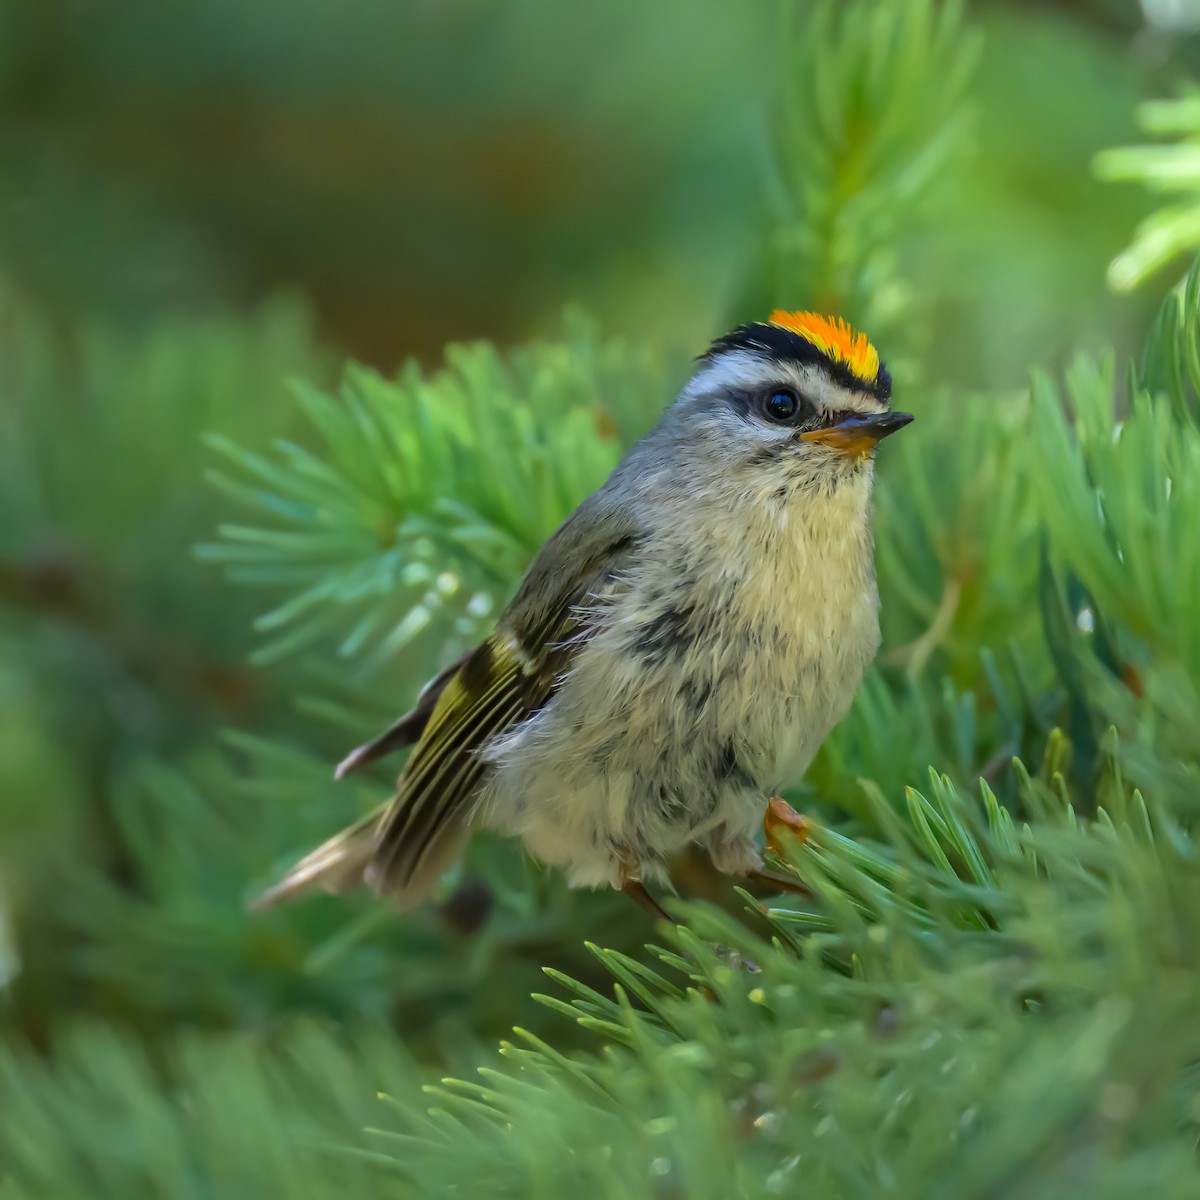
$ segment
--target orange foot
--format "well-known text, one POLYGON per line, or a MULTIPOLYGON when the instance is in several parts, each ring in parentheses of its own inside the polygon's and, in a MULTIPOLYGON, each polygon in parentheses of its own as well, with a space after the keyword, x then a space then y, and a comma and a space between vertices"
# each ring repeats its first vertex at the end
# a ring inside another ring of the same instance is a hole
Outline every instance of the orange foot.
POLYGON ((812 827, 811 821, 796 810, 780 796, 776 794, 768 803, 764 817, 764 828, 767 848, 778 857, 784 858, 780 835, 785 829, 791 838, 802 843, 806 842, 812 827))

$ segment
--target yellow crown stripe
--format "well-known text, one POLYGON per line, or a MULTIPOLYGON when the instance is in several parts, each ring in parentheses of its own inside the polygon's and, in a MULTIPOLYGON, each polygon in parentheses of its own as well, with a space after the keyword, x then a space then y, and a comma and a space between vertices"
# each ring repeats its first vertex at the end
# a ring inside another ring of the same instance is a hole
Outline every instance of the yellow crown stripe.
POLYGON ((855 330, 840 317, 831 317, 808 311, 790 312, 776 309, 769 317, 769 323, 788 330, 804 338, 832 361, 843 364, 855 377, 867 383, 874 383, 879 375, 880 359, 877 351, 865 335, 855 330))

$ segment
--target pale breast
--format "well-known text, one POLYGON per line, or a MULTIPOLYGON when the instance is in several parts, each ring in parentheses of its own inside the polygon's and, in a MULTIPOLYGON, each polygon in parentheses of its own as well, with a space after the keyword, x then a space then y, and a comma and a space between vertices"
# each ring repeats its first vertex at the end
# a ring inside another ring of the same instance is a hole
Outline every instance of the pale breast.
POLYGON ((844 714, 878 645, 877 602, 868 526, 837 511, 816 513, 807 505, 804 521, 789 521, 786 511, 773 519, 724 521, 707 513, 701 530, 680 522, 667 529, 597 612, 595 633, 581 650, 551 704, 495 746, 490 756, 497 769, 484 802, 491 821, 519 834, 546 861, 585 863, 631 849, 636 857, 663 855, 721 825, 750 834, 760 820, 766 794, 798 779, 833 724, 844 714))
POLYGON ((727 566, 722 583, 707 589, 722 611, 737 679, 730 689, 728 713, 735 714, 740 726, 735 735, 755 753, 755 767, 766 787, 777 788, 796 780, 834 724, 844 715, 879 644, 878 602, 869 519, 870 479, 866 477, 797 507, 763 505, 739 511, 737 520, 711 533, 712 543, 721 545, 727 566))
POLYGON ((699 787, 709 761, 737 764, 738 772, 759 788, 779 788, 802 772, 833 724, 843 716, 879 643, 878 605, 869 528, 862 516, 866 495, 839 496, 820 512, 807 505, 802 520, 790 520, 786 510, 722 520, 706 513, 702 529, 673 528, 646 557, 606 615, 602 628, 572 674, 569 708, 605 714, 598 723, 606 750, 635 769, 653 771, 671 757, 693 787, 699 787))

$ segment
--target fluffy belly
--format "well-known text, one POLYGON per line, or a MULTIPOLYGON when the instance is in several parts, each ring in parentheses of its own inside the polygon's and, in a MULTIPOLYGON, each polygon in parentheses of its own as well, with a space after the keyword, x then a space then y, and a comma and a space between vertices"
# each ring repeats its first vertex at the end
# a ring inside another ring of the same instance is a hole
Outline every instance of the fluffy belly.
MULTIPOLYGON (((623 579, 624 589, 597 602, 591 631, 551 703, 485 751, 494 769, 480 797, 476 819, 521 838, 535 857, 564 868, 576 885, 620 884, 623 870, 653 875, 691 840, 705 842, 721 870, 735 870, 758 855, 753 843, 769 795, 800 777, 832 726, 843 716, 878 645, 877 599, 865 518, 787 526, 785 513, 764 510, 755 523, 747 518, 723 525, 708 513, 703 529, 677 530, 623 579), (713 546, 724 540, 722 571, 712 570, 713 546)), ((870 491, 865 484, 840 493, 856 514, 870 491)))
POLYGON ((629 644, 589 646, 550 705, 491 748, 488 756, 496 767, 477 808, 480 822, 521 838, 531 853, 546 863, 564 868, 574 886, 620 885, 622 871, 650 877, 690 842, 727 845, 748 843, 759 829, 766 797, 803 773, 832 724, 842 717, 863 670, 824 656, 798 662, 790 647, 759 638, 723 638, 720 649, 695 641, 684 654, 664 654, 658 662, 632 654, 629 644))

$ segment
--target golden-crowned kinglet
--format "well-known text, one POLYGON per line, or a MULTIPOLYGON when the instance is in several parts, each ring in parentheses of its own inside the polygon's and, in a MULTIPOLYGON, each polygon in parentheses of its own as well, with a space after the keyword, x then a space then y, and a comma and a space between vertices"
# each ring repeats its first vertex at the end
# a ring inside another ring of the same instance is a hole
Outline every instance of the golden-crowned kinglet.
POLYGON ((756 835, 768 797, 803 773, 831 727, 843 716, 880 641, 871 513, 874 446, 913 418, 889 409, 891 380, 871 342, 841 321, 812 313, 775 311, 766 322, 743 325, 714 342, 658 425, 630 449, 606 482, 568 517, 540 551, 490 637, 427 684, 410 713, 342 763, 337 777, 404 745, 415 744, 390 803, 310 853, 257 902, 263 906, 315 888, 335 892, 367 884, 408 907, 424 899, 461 851, 472 827, 489 827, 520 838, 534 857, 564 870, 573 885, 619 887, 653 908, 643 880, 663 876, 666 861, 690 843, 701 843, 721 872, 752 877, 763 873, 756 835))

